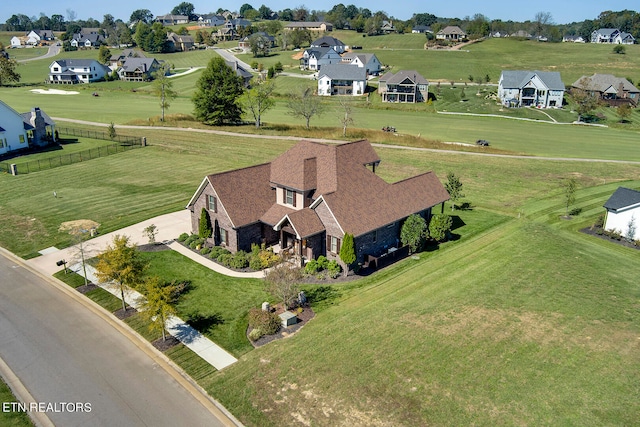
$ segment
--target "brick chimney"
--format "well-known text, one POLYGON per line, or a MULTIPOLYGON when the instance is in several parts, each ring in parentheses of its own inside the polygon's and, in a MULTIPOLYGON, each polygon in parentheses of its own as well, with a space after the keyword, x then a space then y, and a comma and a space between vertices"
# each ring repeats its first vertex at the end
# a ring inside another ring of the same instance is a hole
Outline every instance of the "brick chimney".
POLYGON ((45 120, 42 115, 40 108, 36 107, 31 110, 30 124, 34 127, 33 134, 33 138, 32 142, 37 146, 43 146, 47 145, 46 134, 46 124, 45 120))

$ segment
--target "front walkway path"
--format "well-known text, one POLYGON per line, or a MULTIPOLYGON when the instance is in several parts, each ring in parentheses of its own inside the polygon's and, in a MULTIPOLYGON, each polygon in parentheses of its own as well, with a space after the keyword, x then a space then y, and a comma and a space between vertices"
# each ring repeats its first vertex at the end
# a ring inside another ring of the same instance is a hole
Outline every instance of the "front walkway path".
MULTIPOLYGON (((220 370, 236 362, 236 358, 209 339, 204 336, 185 322, 176 316, 172 316, 166 321, 167 331, 202 358, 217 369, 220 370)), ((91 265, 86 265, 87 276, 87 280, 99 286, 120 299, 121 295, 119 286, 112 283, 104 284, 100 284, 95 274, 95 270, 91 265)), ((141 310, 144 297, 138 292, 128 288, 125 292, 126 303, 137 310, 141 310)), ((83 277, 83 269, 81 264, 73 264, 70 269, 83 277)))

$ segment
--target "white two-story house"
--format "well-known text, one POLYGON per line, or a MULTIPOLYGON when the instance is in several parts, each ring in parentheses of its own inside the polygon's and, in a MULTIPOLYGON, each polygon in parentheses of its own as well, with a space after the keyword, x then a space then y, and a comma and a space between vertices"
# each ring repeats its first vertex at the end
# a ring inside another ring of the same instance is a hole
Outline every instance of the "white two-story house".
POLYGON ((320 70, 322 66, 327 65, 341 63, 342 58, 338 52, 332 47, 327 47, 325 48, 310 48, 305 51, 300 61, 300 68, 303 70, 320 70))
POLYGON ((561 79, 559 72, 550 72, 517 70, 515 71, 502 71, 498 84, 498 96, 502 104, 506 107, 524 107, 526 106, 539 108, 562 107, 565 86, 561 79))
POLYGON ((50 71, 49 76, 49 83, 56 84, 67 84, 88 83, 102 80, 109 71, 109 68, 101 64, 97 60, 89 59, 63 59, 52 62, 49 67, 50 71))
POLYGON ((343 95, 349 95, 356 96, 365 94, 367 76, 366 71, 363 67, 347 64, 333 64, 323 66, 318 73, 318 95, 322 96, 343 95))

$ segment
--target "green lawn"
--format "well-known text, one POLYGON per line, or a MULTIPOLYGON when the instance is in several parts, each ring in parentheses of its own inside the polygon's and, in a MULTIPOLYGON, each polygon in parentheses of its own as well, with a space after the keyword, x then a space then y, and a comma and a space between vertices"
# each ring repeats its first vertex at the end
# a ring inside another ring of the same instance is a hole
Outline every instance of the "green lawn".
POLYGON ((237 357, 249 352, 253 347, 246 338, 246 331, 248 324, 248 310, 253 307, 259 307, 262 302, 271 299, 264 290, 262 280, 254 279, 238 279, 222 275, 192 261, 173 251, 141 253, 150 265, 147 275, 160 277, 164 282, 189 282, 189 288, 181 297, 177 307, 179 317, 197 327, 206 336, 237 357))
MULTIPOLYGON (((0 414, 0 425, 7 427, 29 427, 34 425, 27 414, 24 412, 3 411, 0 414)), ((0 379, 0 402, 4 403, 17 402, 16 397, 12 394, 11 390, 1 377, 0 379)))

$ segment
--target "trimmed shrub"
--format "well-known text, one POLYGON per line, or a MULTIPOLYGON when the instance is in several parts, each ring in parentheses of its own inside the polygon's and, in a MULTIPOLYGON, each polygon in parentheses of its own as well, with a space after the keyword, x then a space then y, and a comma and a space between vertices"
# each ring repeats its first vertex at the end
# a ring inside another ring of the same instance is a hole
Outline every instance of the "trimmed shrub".
POLYGON ((189 236, 190 235, 186 233, 182 233, 177 239, 178 242, 184 242, 189 236))
POLYGON ((281 325, 281 321, 278 315, 272 312, 268 311, 264 311, 258 308, 252 308, 249 312, 249 326, 254 329, 259 329, 266 335, 270 335, 275 333, 279 330, 281 325))
POLYGON ((214 246, 211 250, 210 254, 209 255, 211 259, 217 259, 220 255, 225 254, 231 254, 229 253, 231 252, 226 249, 219 246, 214 246))
POLYGON ((318 265, 317 261, 312 259, 313 260, 308 261, 305 266, 305 273, 311 275, 316 274, 318 271, 318 265))
POLYGON ((229 261, 229 265, 227 266, 238 269, 246 268, 249 264, 249 262, 247 258, 247 253, 243 251, 239 251, 231 257, 229 261))
POLYGON ((328 264, 328 259, 324 256, 322 255, 317 258, 317 260, 318 270, 322 270, 326 269, 328 264))
POLYGON ((261 329, 259 328, 253 328, 249 333, 248 338, 252 341, 256 341, 260 338, 265 335, 261 329))
POLYGON ((216 260, 220 263, 225 266, 228 266, 230 262, 230 259, 234 256, 230 253, 221 253, 217 256, 216 260))
POLYGON ((211 249, 212 248, 207 247, 203 247, 200 251, 200 252, 202 255, 206 255, 210 253, 211 249))
POLYGON ((330 278, 335 278, 339 276, 342 270, 340 266, 336 260, 330 260, 332 261, 328 262, 326 270, 330 278))

